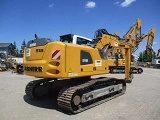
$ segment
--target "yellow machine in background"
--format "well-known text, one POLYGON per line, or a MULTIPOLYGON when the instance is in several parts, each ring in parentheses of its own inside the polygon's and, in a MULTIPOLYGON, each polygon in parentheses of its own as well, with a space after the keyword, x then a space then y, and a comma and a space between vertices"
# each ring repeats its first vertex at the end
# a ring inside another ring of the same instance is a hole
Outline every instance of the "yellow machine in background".
POLYGON ((36 39, 29 41, 25 50, 24 51, 24 71, 26 75, 34 76, 39 78, 43 78, 45 79, 36 80, 29 82, 25 90, 26 94, 30 97, 34 99, 39 99, 51 93, 58 93, 57 102, 60 107, 70 112, 75 113, 81 112, 92 107, 109 100, 119 96, 125 93, 126 87, 126 82, 131 82, 132 78, 132 74, 130 72, 130 66, 131 46, 128 44, 123 44, 119 43, 116 47, 120 47, 125 49, 125 61, 126 59, 125 66, 125 79, 121 79, 105 77, 91 78, 95 75, 100 75, 109 73, 109 68, 108 70, 109 62, 106 58, 105 54, 106 56, 107 49, 106 45, 101 49, 96 48, 91 46, 87 46, 62 42, 53 41, 50 39, 44 38, 40 38, 36 37, 36 39))
POLYGON ((0 55, 0 71, 2 71, 13 70, 11 71, 19 74, 22 74, 23 72, 23 63, 16 63, 18 62, 13 59, 8 57, 6 53, 1 52, 0 55))
POLYGON ((5 62, 7 69, 8 69, 12 70, 12 74, 13 73, 23 74, 23 63, 18 63, 15 59, 9 58, 8 57, 5 61, 5 62))
MULTIPOLYGON (((105 29, 100 29, 95 32, 95 37, 94 41, 95 45, 96 48, 100 49, 104 47, 104 45, 106 45, 108 49, 107 48, 107 52, 106 56, 109 61, 109 67, 110 73, 124 73, 125 69, 125 60, 123 56, 125 56, 125 52, 123 48, 117 48, 116 45, 117 47, 119 43, 129 44, 132 46, 131 49, 131 54, 132 54, 137 50, 140 43, 148 36, 148 39, 146 47, 146 51, 147 51, 151 50, 154 36, 155 32, 155 28, 153 28, 148 32, 144 34, 141 35, 141 20, 139 19, 138 18, 132 27, 131 26, 128 32, 121 38, 116 34, 113 35, 108 33, 105 29)), ((139 67, 135 66, 134 61, 134 59, 132 55, 131 57, 131 72, 134 73, 139 73, 139 74, 143 72, 143 69, 139 67)))
MULTIPOLYGON (((96 43, 95 47, 100 49, 101 48, 102 48, 105 43, 108 47, 108 53, 106 57, 110 60, 110 64, 109 67, 110 73, 124 73, 125 71, 125 60, 123 56, 125 56, 125 53, 123 48, 116 48, 115 45, 116 47, 119 43, 123 43, 127 44, 129 39, 130 40, 131 40, 129 44, 132 46, 131 51, 132 54, 134 48, 134 44, 133 44, 135 40, 136 39, 140 36, 141 24, 141 20, 139 19, 138 18, 134 24, 123 37, 124 38, 120 38, 117 33, 113 35, 108 33, 105 29, 100 29, 95 32, 95 34, 94 38, 95 38, 94 42, 96 43), (99 39, 98 43, 97 40, 97 39, 99 39)), ((143 72, 143 69, 138 67, 134 66, 134 62, 132 59, 131 64, 131 72, 134 73, 139 73, 139 74, 143 72)))

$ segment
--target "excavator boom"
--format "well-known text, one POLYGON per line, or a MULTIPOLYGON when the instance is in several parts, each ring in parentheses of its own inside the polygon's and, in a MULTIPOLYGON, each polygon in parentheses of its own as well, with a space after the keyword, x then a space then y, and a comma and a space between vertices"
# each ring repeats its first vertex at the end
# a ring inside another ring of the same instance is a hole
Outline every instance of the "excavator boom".
POLYGON ((129 39, 129 38, 133 39, 137 39, 141 34, 141 19, 138 18, 134 24, 135 25, 131 26, 127 33, 122 37, 125 39, 129 39))

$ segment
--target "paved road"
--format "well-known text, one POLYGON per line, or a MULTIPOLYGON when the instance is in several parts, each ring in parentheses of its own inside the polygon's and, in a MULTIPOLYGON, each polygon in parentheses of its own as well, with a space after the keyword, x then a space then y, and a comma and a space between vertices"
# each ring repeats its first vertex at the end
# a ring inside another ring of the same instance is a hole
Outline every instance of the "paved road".
MULTIPOLYGON (((28 98, 25 94, 24 90, 27 83, 35 78, 23 75, 10 74, 12 72, 0 72, 0 120, 91 120, 89 119, 96 120, 160 120, 160 70, 156 69, 152 69, 144 68, 144 73, 140 75, 134 75, 134 79, 132 83, 127 85, 127 90, 125 94, 119 97, 114 99, 95 107, 81 113, 75 115, 71 115, 67 114, 57 107, 55 98, 49 98, 44 100, 38 101, 32 100, 28 98)), ((103 76, 109 76, 123 78, 123 75, 112 74, 108 75, 103 76)))

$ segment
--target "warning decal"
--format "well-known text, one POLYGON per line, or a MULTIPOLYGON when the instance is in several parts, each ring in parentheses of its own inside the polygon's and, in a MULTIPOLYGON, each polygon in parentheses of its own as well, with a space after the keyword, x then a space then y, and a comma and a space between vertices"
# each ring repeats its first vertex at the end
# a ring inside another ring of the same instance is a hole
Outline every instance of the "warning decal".
POLYGON ((31 53, 31 49, 26 49, 26 57, 29 57, 31 53))
POLYGON ((53 50, 52 53, 52 59, 55 60, 60 60, 61 52, 60 50, 53 50))

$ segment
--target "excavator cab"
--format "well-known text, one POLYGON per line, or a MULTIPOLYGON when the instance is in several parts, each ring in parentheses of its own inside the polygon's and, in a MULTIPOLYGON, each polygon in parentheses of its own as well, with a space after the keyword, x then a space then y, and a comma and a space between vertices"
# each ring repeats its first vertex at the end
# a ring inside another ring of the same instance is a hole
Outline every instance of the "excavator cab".
POLYGON ((94 37, 95 38, 103 37, 101 36, 104 34, 109 35, 108 31, 105 29, 99 29, 95 32, 94 37))

